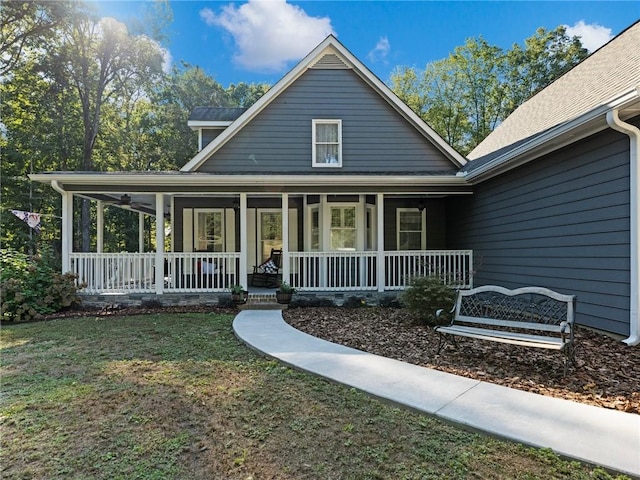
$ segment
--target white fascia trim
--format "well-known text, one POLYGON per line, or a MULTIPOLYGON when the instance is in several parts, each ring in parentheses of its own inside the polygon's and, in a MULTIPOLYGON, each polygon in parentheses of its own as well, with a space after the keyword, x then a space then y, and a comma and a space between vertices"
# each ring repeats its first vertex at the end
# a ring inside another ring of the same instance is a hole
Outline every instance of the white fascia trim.
POLYGON ((414 175, 410 176, 378 175, 288 175, 224 175, 194 174, 190 175, 180 174, 126 174, 111 173, 102 175, 94 173, 46 173, 42 174, 30 174, 29 178, 34 181, 59 185, 79 185, 88 184, 98 186, 111 186, 116 185, 125 187, 130 185, 181 186, 228 186, 233 185, 241 187, 254 186, 264 186, 266 182, 271 186, 381 186, 404 186, 408 185, 421 186, 469 186, 467 180, 463 177, 455 175, 414 175))
POLYGON ((205 128, 226 128, 234 122, 230 121, 205 121, 201 120, 199 121, 187 121, 187 125, 194 130, 205 128))
POLYGON ((607 123, 615 130, 625 134, 629 137, 630 145, 630 336, 622 342, 632 346, 640 344, 640 251, 640 222, 639 218, 640 204, 640 129, 630 124, 623 122, 619 117, 619 111, 615 109, 607 113, 607 123))
POLYGON ((434 142, 444 153, 449 155, 453 163, 460 167, 467 163, 466 159, 449 145, 415 113, 397 97, 395 93, 381 81, 340 43, 333 35, 330 35, 313 50, 256 102, 215 139, 202 150, 197 155, 180 169, 184 172, 190 172, 195 170, 267 106, 274 99, 315 63, 326 50, 331 49, 340 55, 345 62, 392 104, 429 139, 434 142))
MULTIPOLYGON (((624 104, 636 102, 640 96, 637 88, 633 88, 627 92, 592 110, 570 121, 553 128, 542 135, 511 150, 486 163, 477 169, 465 175, 468 181, 475 183, 488 179, 518 165, 518 161, 525 157, 536 158, 543 154, 535 150, 540 149, 553 140, 581 126, 598 119, 614 108, 623 108, 624 104)), ((554 144, 550 150, 542 153, 556 150, 576 141, 577 137, 569 137, 566 141, 554 144)), ((596 131, 605 129, 608 126, 604 123, 596 131)), ((589 135, 595 133, 595 131, 589 131, 589 135)))

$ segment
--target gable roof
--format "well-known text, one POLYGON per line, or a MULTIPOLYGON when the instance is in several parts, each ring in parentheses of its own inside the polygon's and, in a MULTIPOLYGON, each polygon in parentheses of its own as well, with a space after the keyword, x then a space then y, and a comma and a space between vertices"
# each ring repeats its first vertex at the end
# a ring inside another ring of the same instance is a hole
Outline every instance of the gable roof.
POLYGON ((550 137, 561 132, 563 125, 568 125, 572 122, 577 124, 580 117, 587 121, 589 112, 597 113, 598 108, 610 109, 627 94, 633 95, 640 86, 640 22, 637 22, 521 105, 510 115, 468 155, 470 162, 465 169, 469 171, 506 152, 511 148, 517 148, 546 136, 550 137))
POLYGON ((466 164, 466 159, 449 145, 381 81, 340 43, 334 36, 330 35, 322 42, 256 102, 183 167, 181 171, 190 172, 195 171, 219 149, 231 139, 247 124, 304 73, 311 68, 350 68, 357 74, 401 115, 434 145, 455 165, 460 167, 466 164))

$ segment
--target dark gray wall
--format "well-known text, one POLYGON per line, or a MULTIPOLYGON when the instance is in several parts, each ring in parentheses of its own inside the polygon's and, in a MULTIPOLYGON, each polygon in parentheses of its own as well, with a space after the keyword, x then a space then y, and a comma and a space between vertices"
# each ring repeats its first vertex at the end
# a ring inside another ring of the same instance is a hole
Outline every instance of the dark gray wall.
MULTIPOLYGON (((426 233, 427 249, 432 250, 438 250, 448 248, 446 244, 446 234, 445 203, 444 199, 427 199, 422 201, 424 202, 426 215, 426 233)), ((394 251, 398 249, 397 242, 397 209, 402 208, 416 208, 419 200, 418 198, 411 199, 401 198, 391 198, 385 199, 384 206, 384 249, 388 251, 394 251)))
POLYGON ((211 158, 200 167, 199 172, 268 172, 342 174, 364 172, 451 172, 456 170, 451 162, 351 70, 330 70, 310 69, 282 93, 211 158), (312 168, 312 119, 342 119, 343 147, 343 168, 312 168))
POLYGON ((577 321, 582 324, 625 335, 629 334, 630 270, 629 138, 609 129, 568 147, 475 186, 473 196, 449 199, 447 203, 448 240, 452 248, 472 248, 477 266, 475 285, 496 284, 511 288, 531 285, 547 287, 560 292, 577 295, 577 321))

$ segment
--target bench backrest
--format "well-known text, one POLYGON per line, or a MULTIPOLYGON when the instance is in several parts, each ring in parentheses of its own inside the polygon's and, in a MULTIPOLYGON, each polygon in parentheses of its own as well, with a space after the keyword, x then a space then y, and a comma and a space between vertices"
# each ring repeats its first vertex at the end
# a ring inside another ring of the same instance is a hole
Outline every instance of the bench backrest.
POLYGON ((514 322, 519 322, 530 324, 546 325, 555 327, 564 322, 574 324, 575 296, 561 294, 542 287, 527 287, 511 290, 497 286, 483 286, 468 290, 460 290, 456 301, 454 321, 485 323, 508 326, 514 322))

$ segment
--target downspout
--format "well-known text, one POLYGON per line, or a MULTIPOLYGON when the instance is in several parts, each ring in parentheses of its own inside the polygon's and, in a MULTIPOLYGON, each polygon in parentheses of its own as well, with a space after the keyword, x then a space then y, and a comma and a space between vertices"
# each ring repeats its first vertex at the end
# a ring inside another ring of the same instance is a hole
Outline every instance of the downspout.
POLYGON ((640 129, 619 119, 619 109, 613 109, 606 114, 607 122, 611 128, 629 136, 630 140, 630 336, 622 342, 632 346, 640 344, 640 320, 639 316, 640 304, 640 258, 639 247, 640 227, 638 215, 640 208, 640 197, 639 193, 640 177, 640 129))

